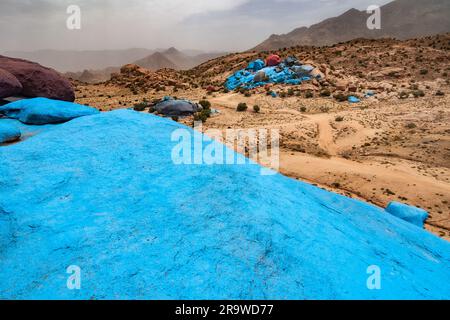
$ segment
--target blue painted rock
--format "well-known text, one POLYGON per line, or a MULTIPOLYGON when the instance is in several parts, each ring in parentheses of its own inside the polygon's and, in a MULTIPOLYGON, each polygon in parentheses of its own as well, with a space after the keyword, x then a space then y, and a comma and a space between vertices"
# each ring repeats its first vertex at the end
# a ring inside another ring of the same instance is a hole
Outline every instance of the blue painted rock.
POLYGON ((399 218, 419 227, 423 228, 425 222, 429 216, 428 212, 422 209, 412 206, 396 202, 391 202, 386 209, 387 212, 399 218))
MULTIPOLYGON (((120 110, 81 118, 56 126, 25 141, 0 150, 0 299, 299 299, 450 299, 450 254, 450 243, 395 217, 372 205, 332 193, 278 174, 261 176, 261 167, 249 161, 240 165, 214 164, 175 164, 173 155, 181 141, 173 141, 174 134, 184 138, 187 159, 211 155, 211 146, 225 151, 225 147, 174 121, 128 110, 120 110), (67 283, 74 274, 75 266, 80 268, 81 290, 69 290, 67 283), (381 271, 381 290, 373 290, 373 270, 376 265, 381 271), (199 146, 193 142, 198 139, 208 141, 199 146)), ((236 160, 244 157, 227 148, 236 160)))
POLYGON ((21 135, 21 133, 18 127, 4 120, 0 119, 0 144, 1 144, 14 141, 20 139, 21 135))
POLYGON ((66 122, 79 117, 97 114, 98 110, 90 107, 69 102, 48 99, 46 98, 34 98, 32 99, 25 99, 10 103, 0 107, 0 115, 3 115, 9 118, 18 120, 25 124, 38 125, 61 123, 66 122))
POLYGON ((23 88, 20 94, 27 97, 42 97, 73 102, 75 100, 75 96, 73 88, 69 80, 65 79, 64 77, 54 70, 26 60, 0 56, 0 65, 2 69, 7 71, 15 77, 21 84, 23 88))

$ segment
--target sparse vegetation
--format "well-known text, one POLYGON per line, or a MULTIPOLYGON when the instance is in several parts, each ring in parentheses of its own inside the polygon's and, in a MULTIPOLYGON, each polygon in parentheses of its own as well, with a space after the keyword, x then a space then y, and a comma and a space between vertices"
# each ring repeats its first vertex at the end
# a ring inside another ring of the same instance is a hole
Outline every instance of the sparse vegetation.
POLYGON ((237 107, 237 111, 240 112, 244 112, 248 110, 248 107, 246 103, 239 103, 237 107))
POLYGON ((199 105, 201 105, 203 109, 210 109, 211 107, 211 103, 207 100, 201 100, 200 102, 199 100, 199 105))
POLYGON ((320 94, 321 97, 327 97, 331 96, 331 94, 330 90, 326 89, 325 89, 321 91, 320 94))

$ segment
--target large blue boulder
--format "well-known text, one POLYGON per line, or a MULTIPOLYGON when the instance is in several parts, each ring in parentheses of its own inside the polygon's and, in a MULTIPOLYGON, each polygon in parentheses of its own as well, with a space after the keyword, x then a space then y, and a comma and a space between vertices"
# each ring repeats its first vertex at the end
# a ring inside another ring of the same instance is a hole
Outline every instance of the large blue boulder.
MULTIPOLYGON (((450 299, 450 261, 450 243, 388 214, 381 208, 332 193, 278 174, 261 176, 261 167, 248 161, 243 165, 174 164, 172 154, 180 141, 174 137, 188 136, 203 139, 201 134, 170 120, 127 110, 122 110, 81 118, 59 125, 17 144, 0 148, 0 299, 450 299), (80 270, 81 290, 69 290, 72 281, 80 270), (379 275, 380 287, 370 280, 379 275)), ((194 158, 214 147, 225 148, 216 142, 205 142, 202 147, 192 143, 188 149, 194 158)))
POLYGON ((20 129, 16 126, 10 123, 3 119, 0 119, 0 144, 13 141, 20 139, 21 135, 20 129))
POLYGON ((39 125, 58 123, 66 122, 79 117, 97 114, 98 110, 90 107, 69 102, 49 99, 45 98, 35 98, 31 99, 26 99, 13 102, 0 107, 0 114, 13 119, 16 119, 26 124, 39 125))

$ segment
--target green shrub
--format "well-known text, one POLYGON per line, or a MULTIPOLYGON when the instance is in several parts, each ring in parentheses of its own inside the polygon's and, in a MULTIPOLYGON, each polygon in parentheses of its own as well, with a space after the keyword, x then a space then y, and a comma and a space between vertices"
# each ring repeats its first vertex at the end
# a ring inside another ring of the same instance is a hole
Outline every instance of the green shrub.
POLYGON ((248 107, 246 103, 239 103, 237 107, 237 111, 239 112, 243 112, 247 111, 248 107))
POLYGON ((199 121, 206 122, 209 117, 210 119, 211 114, 211 110, 209 109, 203 109, 203 110, 199 112, 194 115, 194 121, 199 121))
POLYGON ((325 89, 320 92, 320 96, 325 97, 329 97, 331 94, 330 90, 326 89, 325 89))
POLYGON ((413 94, 415 98, 424 97, 425 95, 425 93, 421 90, 417 90, 413 91, 413 94))
POLYGON ((405 99, 409 97, 409 93, 405 91, 401 91, 403 92, 400 92, 399 97, 401 99, 405 99))
POLYGON ((260 107, 257 105, 256 104, 253 108, 253 109, 255 113, 259 113, 260 111, 260 107))
POLYGON ((313 98, 314 96, 313 92, 311 91, 307 91, 305 94, 305 98, 310 99, 308 98, 313 98))
POLYGON ((348 97, 348 96, 342 93, 338 93, 334 95, 334 97, 337 101, 342 102, 347 101, 348 97))
POLYGON ((134 105, 133 109, 136 111, 141 112, 145 110, 148 106, 148 103, 144 101, 145 102, 138 103, 134 105))
POLYGON ((210 109, 211 107, 211 103, 207 100, 202 100, 198 103, 202 106, 203 109, 210 109))

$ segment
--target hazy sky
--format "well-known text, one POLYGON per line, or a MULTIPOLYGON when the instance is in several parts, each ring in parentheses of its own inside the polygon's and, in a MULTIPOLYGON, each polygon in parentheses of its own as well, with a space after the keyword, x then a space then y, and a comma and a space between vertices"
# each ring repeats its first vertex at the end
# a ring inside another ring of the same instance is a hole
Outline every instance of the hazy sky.
POLYGON ((371 4, 383 5, 391 0, 77 0, 0 0, 0 51, 14 50, 61 49, 121 49, 135 47, 155 49, 174 46, 183 49, 219 50, 234 51, 248 49, 258 44, 274 33, 286 33, 297 27, 310 25, 330 17, 338 15, 353 7, 364 10, 371 4), (71 3, 81 7, 81 30, 68 30, 66 26, 67 15, 66 10, 71 3))

